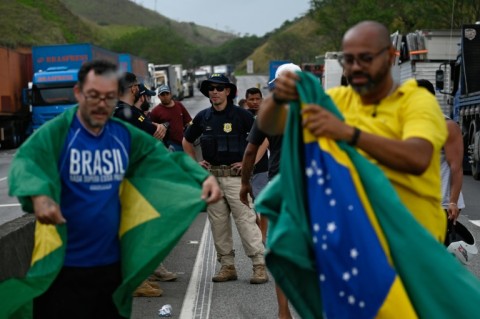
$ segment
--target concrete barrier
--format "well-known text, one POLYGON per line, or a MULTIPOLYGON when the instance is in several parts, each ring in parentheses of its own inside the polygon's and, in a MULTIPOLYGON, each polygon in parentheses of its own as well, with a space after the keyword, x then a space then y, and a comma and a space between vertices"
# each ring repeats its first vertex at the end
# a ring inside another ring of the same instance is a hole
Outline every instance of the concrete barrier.
POLYGON ((23 216, 1 225, 0 226, 0 281, 13 277, 23 277, 29 268, 33 249, 34 239, 35 219, 33 214, 27 214, 23 216))

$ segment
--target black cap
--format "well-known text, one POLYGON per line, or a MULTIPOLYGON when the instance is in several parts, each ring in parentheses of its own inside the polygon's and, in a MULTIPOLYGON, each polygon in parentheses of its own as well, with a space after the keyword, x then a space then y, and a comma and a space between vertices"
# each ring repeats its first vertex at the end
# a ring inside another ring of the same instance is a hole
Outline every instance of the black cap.
POLYGON ((156 96, 155 91, 149 90, 147 89, 143 83, 140 83, 139 86, 139 94, 140 96, 144 95, 151 96, 156 96))
POLYGON ((223 84, 230 88, 230 93, 227 98, 232 100, 234 99, 236 95, 237 87, 232 83, 230 81, 225 75, 218 73, 213 73, 208 79, 203 81, 201 85, 200 90, 204 96, 209 97, 208 90, 208 85, 211 83, 219 84, 223 84))

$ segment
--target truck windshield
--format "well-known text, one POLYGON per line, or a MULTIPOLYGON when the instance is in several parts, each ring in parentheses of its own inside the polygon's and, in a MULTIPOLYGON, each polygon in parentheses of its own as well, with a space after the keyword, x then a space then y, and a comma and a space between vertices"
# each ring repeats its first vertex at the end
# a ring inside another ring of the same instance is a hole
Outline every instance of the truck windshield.
POLYGON ((47 86, 47 85, 38 86, 34 86, 32 90, 32 106, 51 106, 55 105, 76 104, 77 102, 74 95, 73 88, 74 84, 68 84, 60 86, 59 84, 54 85, 47 86))

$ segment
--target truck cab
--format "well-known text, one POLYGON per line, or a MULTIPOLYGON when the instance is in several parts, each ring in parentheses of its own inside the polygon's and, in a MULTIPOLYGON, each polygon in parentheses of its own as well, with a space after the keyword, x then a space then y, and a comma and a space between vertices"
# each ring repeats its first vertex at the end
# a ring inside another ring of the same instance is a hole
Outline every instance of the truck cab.
POLYGON ((119 61, 118 55, 115 53, 88 43, 82 43, 78 44, 63 44, 39 46, 32 47, 32 56, 33 70, 31 96, 32 125, 34 130, 38 128, 49 120, 60 114, 65 110, 74 106, 77 102, 74 96, 73 89, 78 79, 78 72, 82 64, 93 59, 100 59, 107 60, 118 65, 119 61))
POLYGON ((461 29, 461 41, 460 52, 455 59, 445 61, 439 65, 436 74, 436 86, 439 91, 448 96, 452 110, 451 115, 455 121, 458 121, 462 131, 464 147, 464 172, 470 172, 475 180, 480 180, 480 76, 480 22, 476 24, 463 25, 461 29))
POLYGON ((35 73, 33 79, 31 92, 32 106, 32 118, 33 130, 37 129, 43 124, 69 108, 73 107, 77 102, 74 95, 73 88, 77 82, 77 76, 78 70, 69 70, 65 67, 52 67, 42 72, 35 73))

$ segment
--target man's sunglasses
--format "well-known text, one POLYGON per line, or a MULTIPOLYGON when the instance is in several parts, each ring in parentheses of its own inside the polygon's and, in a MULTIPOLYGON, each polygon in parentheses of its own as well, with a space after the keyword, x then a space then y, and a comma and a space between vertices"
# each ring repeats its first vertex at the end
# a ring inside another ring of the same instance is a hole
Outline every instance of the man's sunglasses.
POLYGON ((216 88, 217 92, 221 92, 225 90, 223 89, 227 88, 223 85, 221 85, 215 86, 209 85, 208 87, 208 91, 214 91, 216 88))

